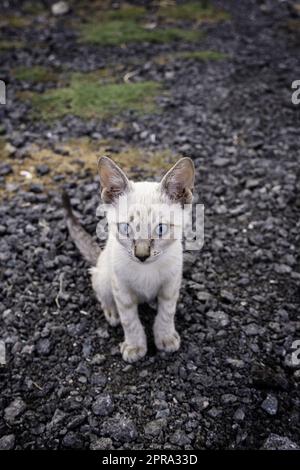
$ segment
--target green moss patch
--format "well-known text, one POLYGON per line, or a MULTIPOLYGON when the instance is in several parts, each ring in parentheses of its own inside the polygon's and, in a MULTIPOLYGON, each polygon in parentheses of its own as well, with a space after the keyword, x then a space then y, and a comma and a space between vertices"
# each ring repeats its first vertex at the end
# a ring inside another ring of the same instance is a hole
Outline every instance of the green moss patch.
POLYGON ((185 41, 189 42, 196 41, 201 37, 201 32, 193 27, 193 24, 203 22, 216 22, 225 20, 229 18, 229 14, 210 5, 208 1, 204 1, 200 2, 170 3, 163 4, 154 11, 149 12, 144 7, 123 4, 119 9, 111 10, 99 7, 93 12, 92 19, 84 15, 87 20, 86 24, 80 25, 81 41, 84 42, 102 45, 112 45, 116 46, 126 44, 140 42, 161 43, 165 43, 177 40, 185 41), (188 22, 193 23, 189 28, 186 25, 182 28, 182 22, 188 22))
POLYGON ((51 81, 57 81, 57 74, 52 70, 39 66, 33 66, 31 67, 21 67, 17 68, 12 71, 12 75, 18 80, 27 81, 34 83, 44 82, 51 81))
POLYGON ((155 111, 155 98, 160 89, 160 85, 154 82, 124 83, 112 83, 104 84, 97 78, 97 74, 74 74, 71 78, 69 85, 65 87, 49 90, 42 94, 34 93, 28 93, 21 95, 26 99, 30 101, 36 118, 47 120, 58 118, 69 114, 81 117, 88 118, 98 117, 102 118, 117 114, 129 109, 139 112, 151 112, 155 111))
POLYGON ((0 40, 0 50, 4 51, 14 49, 19 49, 23 47, 23 43, 21 41, 13 40, 0 40))
POLYGON ((226 20, 230 18, 229 14, 212 6, 208 0, 202 0, 204 1, 192 2, 188 2, 180 4, 168 5, 161 6, 158 11, 158 16, 163 18, 175 20, 195 21, 200 22, 217 22, 226 20))
POLYGON ((160 43, 170 42, 176 40, 195 41, 201 37, 201 32, 194 30, 188 30, 177 28, 160 28, 148 29, 142 25, 132 20, 122 21, 124 20, 112 20, 101 23, 97 22, 88 23, 82 26, 81 31, 81 35, 82 41, 102 45, 118 45, 141 42, 160 43))
POLYGON ((22 11, 26 14, 35 15, 39 15, 44 13, 48 13, 49 10, 41 3, 43 2, 38 2, 35 0, 31 0, 33 1, 27 1, 23 4, 22 9, 22 11))
POLYGON ((209 62, 224 60, 229 58, 229 56, 223 53, 217 51, 209 50, 203 50, 199 51, 188 51, 176 52, 168 54, 161 54, 156 56, 152 59, 154 63, 159 65, 164 66, 170 63, 180 60, 185 60, 209 62))
POLYGON ((112 45, 116 46, 131 43, 141 42, 160 43, 165 43, 175 40, 194 41, 201 37, 201 33, 197 30, 191 28, 187 29, 182 28, 175 25, 171 27, 166 26, 163 19, 157 23, 158 18, 154 12, 149 13, 144 7, 124 4, 119 8, 115 10, 102 8, 98 5, 98 8, 94 10, 93 15, 88 17, 84 15, 87 21, 84 25, 80 24, 81 40, 83 42, 92 43, 102 45, 112 45))
POLYGON ((31 19, 23 15, 18 16, 16 15, 10 15, 6 16, 2 15, 0 19, 0 27, 8 27, 16 29, 20 28, 24 28, 28 26, 31 22, 31 19))
POLYGON ((216 61, 223 60, 228 58, 228 55, 225 54, 217 51, 208 50, 204 50, 202 51, 190 51, 177 53, 176 56, 177 57, 184 59, 189 59, 199 61, 216 61))
POLYGON ((102 13, 102 17, 104 15, 105 19, 108 20, 124 20, 122 21, 131 20, 139 20, 145 16, 146 12, 145 8, 141 6, 134 5, 130 5, 125 3, 118 9, 112 10, 107 10, 102 13))

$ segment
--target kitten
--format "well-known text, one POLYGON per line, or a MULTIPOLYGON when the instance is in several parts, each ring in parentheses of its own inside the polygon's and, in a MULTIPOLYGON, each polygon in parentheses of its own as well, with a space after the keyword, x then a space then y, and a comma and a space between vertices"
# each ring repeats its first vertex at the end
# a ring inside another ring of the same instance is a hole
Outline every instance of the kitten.
POLYGON ((92 285, 97 297, 101 304, 106 318, 110 325, 115 326, 121 322, 124 332, 125 339, 121 346, 121 352, 124 360, 131 363, 141 359, 147 353, 147 343, 146 336, 138 315, 138 304, 158 298, 158 312, 154 322, 154 338, 157 349, 169 352, 177 351, 180 346, 180 337, 175 328, 174 319, 182 277, 182 249, 183 205, 192 202, 192 194, 194 183, 194 165, 190 158, 182 158, 170 169, 160 182, 143 182, 135 183, 129 180, 122 170, 108 157, 100 157, 98 164, 99 174, 102 191, 101 196, 106 207, 109 233, 105 248, 101 253, 98 246, 79 224, 72 211, 68 197, 65 193, 63 197, 68 228, 75 243, 85 258, 95 266, 91 268, 92 285))

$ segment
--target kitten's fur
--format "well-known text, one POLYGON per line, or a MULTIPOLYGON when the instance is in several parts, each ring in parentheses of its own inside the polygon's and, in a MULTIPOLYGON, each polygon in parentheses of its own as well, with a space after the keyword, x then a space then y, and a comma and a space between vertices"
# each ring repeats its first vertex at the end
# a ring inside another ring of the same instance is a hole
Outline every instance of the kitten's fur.
POLYGON ((93 287, 97 297, 101 304, 107 321, 113 326, 121 322, 126 340, 121 344, 121 351, 124 361, 133 362, 143 357, 147 351, 146 336, 138 315, 138 304, 158 298, 158 311, 154 324, 154 337, 157 348, 169 352, 178 350, 180 343, 180 337, 175 328, 174 319, 182 275, 182 246, 181 235, 182 227, 178 227, 182 222, 183 203, 191 203, 194 180, 194 165, 190 158, 181 158, 164 177, 160 183, 150 182, 134 183, 130 181, 119 167, 109 157, 101 157, 98 165, 103 201, 110 205, 107 213, 109 230, 108 240, 104 249, 99 255, 98 248, 79 224, 72 212, 67 196, 64 196, 68 228, 77 246, 86 259, 92 264, 96 264, 91 270, 93 287), (163 222, 164 230, 168 227, 168 231, 173 237, 158 237, 157 232, 162 229, 156 225, 149 227, 149 219, 163 222), (175 216, 176 224, 170 222, 170 208, 175 216), (120 235, 120 225, 127 230, 125 237, 120 235), (127 203, 127 210, 124 214, 121 209, 123 203, 127 203), (133 230, 133 226, 140 228, 139 235, 133 230))

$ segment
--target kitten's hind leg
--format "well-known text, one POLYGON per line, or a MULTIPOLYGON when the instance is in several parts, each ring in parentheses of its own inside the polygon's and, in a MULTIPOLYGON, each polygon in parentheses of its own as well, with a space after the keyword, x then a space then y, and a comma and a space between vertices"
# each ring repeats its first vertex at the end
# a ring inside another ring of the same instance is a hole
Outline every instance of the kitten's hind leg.
POLYGON ((118 325, 119 323, 120 325, 120 318, 117 309, 115 305, 113 305, 109 307, 103 307, 104 314, 107 321, 113 327, 118 325))
POLYGON ((115 303, 112 291, 108 272, 101 267, 97 268, 91 268, 92 278, 92 284, 97 298, 101 304, 106 319, 108 323, 112 326, 117 326, 120 322, 118 311, 115 303))

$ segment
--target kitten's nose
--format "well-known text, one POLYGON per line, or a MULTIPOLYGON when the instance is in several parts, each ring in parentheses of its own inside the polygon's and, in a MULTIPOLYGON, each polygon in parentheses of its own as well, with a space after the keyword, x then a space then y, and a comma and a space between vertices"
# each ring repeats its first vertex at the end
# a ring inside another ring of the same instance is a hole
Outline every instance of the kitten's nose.
POLYGON ((149 255, 136 255, 137 258, 142 262, 144 262, 148 257, 149 259, 149 255))
POLYGON ((137 258, 142 262, 144 262, 150 255, 150 244, 148 240, 135 240, 134 243, 134 253, 136 257, 137 258))

